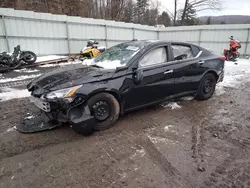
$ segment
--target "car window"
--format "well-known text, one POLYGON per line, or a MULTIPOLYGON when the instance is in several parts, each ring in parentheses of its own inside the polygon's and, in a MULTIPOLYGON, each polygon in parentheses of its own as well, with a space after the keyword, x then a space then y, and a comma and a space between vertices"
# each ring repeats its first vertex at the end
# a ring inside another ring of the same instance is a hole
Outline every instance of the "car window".
POLYGON ((174 60, 181 60, 191 58, 195 57, 194 56, 192 52, 192 50, 190 46, 182 45, 178 45, 174 44, 172 45, 171 45, 174 57, 174 60))
POLYGON ((212 52, 204 48, 199 49, 203 52, 202 53, 201 56, 204 57, 211 55, 212 52))
POLYGON ((162 48, 158 48, 151 51, 144 56, 139 62, 139 67, 143 67, 151 65, 153 65, 165 62, 167 61, 167 55, 166 48, 164 47, 160 47, 162 48))
POLYGON ((200 51, 199 47, 195 46, 192 46, 193 51, 193 55, 196 56, 197 56, 200 51))

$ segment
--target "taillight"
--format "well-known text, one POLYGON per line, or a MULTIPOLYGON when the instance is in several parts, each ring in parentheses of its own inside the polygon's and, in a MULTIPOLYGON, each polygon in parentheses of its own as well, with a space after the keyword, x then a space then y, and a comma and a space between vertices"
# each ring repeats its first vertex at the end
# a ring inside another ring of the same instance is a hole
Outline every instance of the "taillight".
POLYGON ((226 60, 226 57, 224 56, 220 58, 223 62, 224 61, 226 60))

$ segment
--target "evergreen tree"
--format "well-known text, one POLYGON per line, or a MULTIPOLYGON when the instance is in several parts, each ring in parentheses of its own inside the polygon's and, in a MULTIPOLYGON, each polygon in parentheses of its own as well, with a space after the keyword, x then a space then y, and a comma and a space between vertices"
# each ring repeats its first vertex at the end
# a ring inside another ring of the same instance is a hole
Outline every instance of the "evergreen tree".
POLYGON ((166 26, 170 26, 171 24, 171 20, 169 14, 165 11, 163 12, 162 13, 158 18, 158 24, 166 26))

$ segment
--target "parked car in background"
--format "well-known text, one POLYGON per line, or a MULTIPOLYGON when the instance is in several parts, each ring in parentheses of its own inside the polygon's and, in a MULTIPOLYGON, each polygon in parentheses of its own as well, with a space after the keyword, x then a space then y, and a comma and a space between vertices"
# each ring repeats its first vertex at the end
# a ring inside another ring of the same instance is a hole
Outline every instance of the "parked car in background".
POLYGON ((146 41, 133 41, 116 45, 108 49, 94 59, 94 64, 87 67, 82 65, 53 71, 43 75, 28 84, 27 88, 31 93, 34 104, 41 109, 51 118, 60 122, 68 122, 72 125, 74 130, 84 133, 86 127, 98 131, 110 128, 117 120, 119 116, 130 111, 159 103, 171 99, 188 95, 194 95, 197 100, 206 100, 213 96, 215 89, 217 83, 222 81, 224 76, 224 64, 225 58, 215 54, 199 46, 184 42, 173 42, 152 40, 146 41))

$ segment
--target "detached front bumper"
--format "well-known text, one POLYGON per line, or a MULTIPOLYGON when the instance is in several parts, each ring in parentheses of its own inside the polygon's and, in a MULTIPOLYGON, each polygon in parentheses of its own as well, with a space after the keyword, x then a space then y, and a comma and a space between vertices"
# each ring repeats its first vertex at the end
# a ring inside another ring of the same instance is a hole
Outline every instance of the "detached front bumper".
POLYGON ((36 97, 31 97, 31 102, 33 103, 47 115, 52 120, 56 120, 59 124, 61 123, 65 123, 67 122, 71 124, 73 129, 76 131, 81 133, 88 132, 93 129, 94 123, 95 125, 95 120, 93 116, 91 115, 90 110, 86 102, 81 98, 75 98, 74 101, 70 102, 66 102, 61 100, 50 101, 46 101, 36 97))

